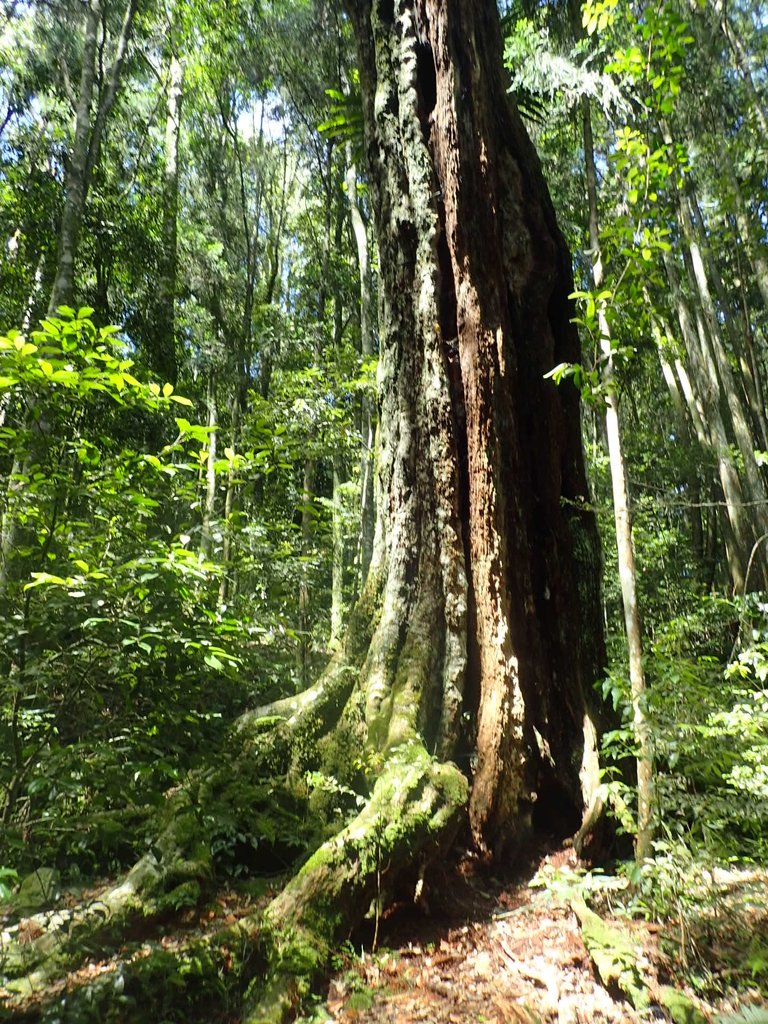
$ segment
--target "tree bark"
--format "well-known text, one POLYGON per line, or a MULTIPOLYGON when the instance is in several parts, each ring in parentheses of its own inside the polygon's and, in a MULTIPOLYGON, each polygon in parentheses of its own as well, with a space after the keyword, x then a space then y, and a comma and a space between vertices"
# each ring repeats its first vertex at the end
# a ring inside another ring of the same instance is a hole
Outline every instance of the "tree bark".
POLYGON ((177 371, 175 327, 175 305, 177 285, 177 231, 179 184, 179 153, 184 67, 176 52, 172 50, 168 63, 168 79, 165 136, 165 161, 163 182, 162 233, 161 262, 157 290, 157 309, 154 327, 156 343, 150 356, 153 368, 163 380, 176 385, 177 371))
MULTIPOLYGON (((560 790, 578 818, 595 795, 596 731, 588 694, 602 659, 597 571, 600 551, 593 518, 580 507, 586 494, 577 397, 550 386, 542 377, 557 361, 578 359, 578 339, 570 322, 571 267, 533 149, 507 96, 500 61, 501 43, 494 4, 485 1, 446 6, 424 0, 410 3, 363 3, 350 9, 359 51, 372 195, 376 212, 383 293, 380 378, 382 383, 380 491, 383 499, 372 565, 387 571, 379 642, 409 653, 415 636, 429 622, 427 645, 441 656, 427 676, 439 714, 426 718, 438 756, 457 756, 463 710, 477 718, 474 732, 463 740, 476 751, 469 816, 476 843, 489 850, 512 850, 525 840, 535 802, 560 790), (582 764, 584 791, 569 765, 582 764)), ((378 745, 397 742, 402 724, 385 679, 372 679, 368 697, 369 733, 378 745)))
MULTIPOLYGON (((351 222, 356 246, 360 287, 360 321, 361 355, 364 361, 374 355, 374 309, 368 243, 368 233, 357 196, 357 170, 351 156, 351 146, 348 146, 345 182, 351 222)), ((360 520, 360 561, 361 585, 365 582, 372 555, 375 524, 374 489, 374 457, 375 404, 372 396, 366 393, 362 397, 361 407, 360 520)))

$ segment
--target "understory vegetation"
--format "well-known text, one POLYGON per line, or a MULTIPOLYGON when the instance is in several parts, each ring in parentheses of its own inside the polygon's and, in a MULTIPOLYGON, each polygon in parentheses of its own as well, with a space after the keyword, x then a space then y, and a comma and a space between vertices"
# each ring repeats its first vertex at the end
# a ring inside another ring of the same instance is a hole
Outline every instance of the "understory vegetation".
MULTIPOLYGON (((65 0, 60 4, 5 3, 0 19, 0 978, 13 1020, 273 1020, 307 1002, 308 979, 324 972, 346 899, 366 903, 365 941, 376 946, 381 917, 402 890, 388 891, 387 871, 418 841, 431 855, 403 868, 411 893, 429 889, 429 857, 452 861, 440 831, 447 819, 463 848, 472 841, 460 813, 475 763, 469 726, 453 763, 404 739, 385 753, 362 740, 354 695, 385 587, 370 568, 376 509, 380 278, 352 28, 336 2, 65 0), (308 863, 321 872, 333 836, 348 854, 362 820, 377 840, 358 852, 366 873, 326 899, 327 920, 307 932, 286 901, 308 863), (81 189, 71 291, 60 290, 68 209, 81 189), (63 976, 124 950, 119 968, 65 987, 63 976), (253 983, 274 962, 281 980, 264 993, 253 983), (326 695, 293 705, 320 678, 326 695)), ((617 713, 602 737, 602 793, 619 835, 606 862, 538 878, 556 897, 583 900, 603 915, 664 923, 670 978, 712 1005, 737 991, 750 1003, 768 1003, 768 946, 765 890, 754 881, 768 862, 768 185, 768 43, 765 5, 715 0, 656 4, 587 0, 584 5, 501 3, 506 75, 541 160, 574 265, 573 313, 583 342, 582 362, 553 365, 551 387, 579 390, 590 490, 578 507, 596 512, 601 534, 607 663, 594 688, 617 713), (639 702, 629 671, 605 412, 607 396, 616 396, 630 496, 645 689, 639 702), (651 856, 630 859, 637 815, 638 710, 651 736, 651 856), (597 172, 598 250, 591 243, 584 124, 588 121, 597 172)), ((555 800, 533 818, 538 839, 558 844, 577 831, 555 800)))

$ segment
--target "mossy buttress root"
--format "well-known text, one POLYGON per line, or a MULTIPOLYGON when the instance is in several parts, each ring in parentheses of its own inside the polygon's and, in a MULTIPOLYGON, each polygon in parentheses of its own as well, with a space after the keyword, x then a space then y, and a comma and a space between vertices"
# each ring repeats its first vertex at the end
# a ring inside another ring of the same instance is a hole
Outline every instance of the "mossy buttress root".
POLYGON ((147 915, 150 897, 160 888, 162 874, 155 857, 149 853, 137 863, 119 884, 105 891, 85 905, 76 909, 37 914, 21 920, 18 925, 3 932, 0 956, 0 972, 7 979, 16 979, 5 983, 19 993, 34 991, 81 959, 94 943, 106 941, 111 932, 119 933, 126 920, 147 915))
POLYGON ((232 1011, 240 1005, 249 981, 256 972, 263 972, 265 962, 260 953, 258 917, 252 916, 206 936, 182 936, 169 941, 142 942, 117 957, 100 961, 56 983, 22 993, 5 991, 0 1017, 28 1024, 99 1024, 112 1021, 145 1023, 152 1020, 185 1023, 192 1019, 206 1020, 209 1024, 230 1019, 232 1011))
POLYGON ((254 985, 243 1019, 248 1024, 279 1024, 308 991, 314 979, 325 969, 334 944, 347 936, 370 907, 376 915, 393 880, 402 878, 411 869, 425 865, 451 843, 464 811, 468 795, 468 782, 454 764, 434 762, 420 743, 415 741, 392 751, 375 785, 369 801, 353 821, 317 851, 265 910, 261 939, 268 952, 268 972, 264 983, 254 985))
MULTIPOLYGON (((61 1021, 76 1024, 108 1020, 145 1021, 160 1014, 161 1019, 187 1021, 202 1012, 210 1022, 245 1001, 244 1022, 284 1022, 326 967, 334 943, 348 934, 370 908, 377 914, 394 878, 407 878, 409 869, 416 873, 452 841, 467 801, 467 780, 453 764, 434 762, 419 742, 413 742, 390 753, 365 807, 350 824, 319 848, 260 916, 253 915, 211 935, 143 943, 68 975, 65 964, 54 954, 34 973, 9 984, 6 1007, 16 1021, 61 1021)), ((147 886, 159 884, 146 860, 147 886)))

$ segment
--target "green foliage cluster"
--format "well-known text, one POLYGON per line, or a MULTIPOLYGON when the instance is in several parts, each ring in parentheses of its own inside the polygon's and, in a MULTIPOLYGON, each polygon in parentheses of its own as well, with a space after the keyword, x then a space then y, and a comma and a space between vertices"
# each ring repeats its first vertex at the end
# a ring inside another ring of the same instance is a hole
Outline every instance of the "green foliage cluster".
MULTIPOLYGON (((67 2, 54 9, 12 6, 2 37, 0 188, 0 330, 0 499, 0 678, 0 860, 4 890, 37 862, 56 864, 68 875, 109 870, 143 852, 144 824, 218 750, 239 710, 294 691, 324 664, 328 653, 332 601, 343 612, 360 588, 361 406, 372 400, 375 357, 360 355, 359 282, 343 188, 347 137, 322 134, 330 94, 341 110, 354 83, 347 29, 334 34, 322 4, 180 4, 142 9, 134 22, 115 104, 108 113, 99 158, 91 170, 76 256, 75 292, 87 306, 63 309, 30 331, 46 307, 59 260, 55 242, 70 184, 76 102, 85 50, 85 7, 67 2), (180 69, 181 120, 172 127, 169 86, 173 64, 180 69), (168 178, 175 130, 177 182, 168 178), (342 566, 331 595, 332 559, 342 566), (308 61, 302 39, 318 40, 308 61), (175 365, 174 385, 163 380, 175 365)), ((195 827, 209 839, 218 870, 238 874, 255 859, 286 867, 318 824, 284 779, 256 785, 241 779, 195 827)), ((94 83, 103 96, 124 11, 118 0, 106 0, 94 83)), ((370 213, 363 181, 356 196, 366 221, 370 213)))
POLYGON ((184 419, 177 419, 177 437, 154 454, 136 445, 164 431, 174 407, 192 404, 169 387, 140 383, 115 328, 94 328, 90 309, 61 310, 61 319, 44 320, 41 331, 0 337, 1 385, 6 414, 0 453, 7 485, 3 509, 3 558, 0 592, 3 614, 0 784, 3 792, 4 856, 39 858, 46 848, 65 864, 77 863, 84 870, 132 856, 131 821, 203 756, 235 711, 253 696, 254 683, 241 669, 246 652, 258 640, 260 629, 222 614, 210 603, 210 584, 221 570, 190 546, 200 433, 184 419))
MULTIPOLYGON (((659 836, 656 849, 665 853, 670 843, 683 845, 694 855, 709 863, 744 860, 764 863, 768 857, 768 804, 765 774, 768 757, 768 694, 766 690, 765 623, 752 629, 753 642, 724 668, 728 655, 721 648, 731 641, 729 633, 738 613, 736 602, 706 599, 689 615, 668 623, 665 633, 657 636, 645 660, 650 692, 646 709, 652 729, 655 764, 655 799, 659 836), (702 653, 708 646, 720 649, 715 653, 702 653)), ((617 671, 604 683, 604 691, 623 712, 623 726, 605 735, 604 748, 609 758, 619 761, 635 754, 628 681, 617 671)), ((621 783, 614 787, 625 815, 632 798, 621 783)), ((633 823, 629 814, 625 823, 631 831, 633 823)))
POLYGON ((605 736, 606 786, 624 828, 635 832, 635 792, 626 782, 625 766, 637 755, 613 519, 611 480, 602 413, 608 388, 618 397, 624 454, 630 486, 638 597, 643 620, 646 697, 640 706, 650 725, 654 764, 655 855, 632 878, 635 896, 630 910, 680 922, 673 955, 703 989, 723 991, 725 985, 767 985, 761 964, 764 944, 750 935, 751 911, 730 934, 726 900, 710 878, 716 864, 764 864, 768 855, 766 652, 768 624, 764 585, 764 398, 745 401, 746 441, 739 442, 733 424, 740 411, 732 396, 766 380, 765 173, 763 131, 767 107, 764 80, 754 72, 765 52, 767 34, 747 4, 622 5, 588 1, 577 18, 572 8, 512 4, 507 20, 506 58, 513 88, 527 88, 545 104, 546 118, 530 122, 559 214, 574 251, 576 321, 584 342, 583 363, 560 363, 548 375, 562 386, 576 386, 586 403, 585 434, 594 503, 603 536, 610 671, 602 689, 622 713, 622 725, 605 736), (590 270, 598 256, 589 243, 584 131, 585 109, 589 114, 597 171, 601 286, 590 287, 590 270), (752 574, 745 585, 736 586, 729 565, 730 521, 750 520, 751 538, 743 557, 752 574), (723 962, 704 962, 721 905, 723 962), (723 491, 726 461, 742 486, 735 510, 723 491), (613 378, 606 383, 603 322, 609 329, 613 378), (722 358, 703 362, 721 344, 722 358), (746 481, 751 456, 758 472, 746 481))

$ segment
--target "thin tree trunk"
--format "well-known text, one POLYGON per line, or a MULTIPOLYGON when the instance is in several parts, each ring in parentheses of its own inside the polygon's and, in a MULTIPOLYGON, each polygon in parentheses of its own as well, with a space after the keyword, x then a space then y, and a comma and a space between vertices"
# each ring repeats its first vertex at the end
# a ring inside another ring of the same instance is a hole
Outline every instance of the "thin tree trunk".
MULTIPOLYGON (((351 146, 347 146, 346 192, 357 253, 360 291, 360 315, 361 355, 364 361, 370 359, 374 353, 374 324, 375 314, 371 282, 367 229, 360 207, 357 192, 357 173, 355 165, 351 158, 351 146)), ((374 454, 375 404, 372 395, 364 393, 361 404, 360 521, 360 539, 359 550, 361 585, 365 582, 372 554, 375 523, 374 484, 374 454)))
MULTIPOLYGON (((683 472, 687 498, 690 504, 688 512, 694 554, 701 564, 704 558, 704 535, 700 502, 701 493, 698 469, 691 464, 693 441, 688 409, 675 369, 669 359, 658 323, 653 318, 652 327, 663 375, 677 419, 679 441, 689 449, 683 472)), ((645 297, 650 309, 650 296, 645 297)))
MULTIPOLYGON (((20 455, 16 453, 14 457, 5 492, 0 529, 0 599, 4 602, 11 573, 11 567, 17 547, 19 530, 19 498, 24 486, 22 480, 25 464, 20 455)), ((8 614, 7 605, 4 612, 8 614)))
POLYGON ((768 449, 768 411, 766 407, 765 390, 763 382, 763 369, 758 357, 744 279, 740 269, 740 293, 743 305, 742 316, 747 357, 751 368, 752 377, 754 381, 757 401, 760 412, 759 421, 760 438, 763 449, 768 449))
MULTIPOLYGON (((331 582, 331 616, 329 646, 331 650, 338 650, 341 646, 344 618, 344 577, 346 558, 346 549, 342 500, 345 460, 341 451, 337 449, 332 456, 332 485, 331 508, 332 529, 331 582)), ((344 318, 344 303, 339 279, 334 275, 333 294, 333 350, 339 358, 342 349, 344 318)), ((341 252, 345 223, 343 201, 339 194, 339 201, 336 205, 335 216, 334 245, 336 253, 341 252)))
POLYGON ((74 138, 69 157, 65 180, 65 198, 60 229, 56 274, 49 302, 48 316, 55 314, 59 305, 71 303, 74 287, 74 263, 83 211, 88 189, 86 174, 91 126, 91 110, 96 73, 95 62, 101 15, 100 0, 89 0, 85 10, 85 27, 80 84, 77 102, 74 138))
POLYGON ((23 333, 27 333, 31 329, 33 316, 38 305, 43 289, 43 283, 45 259, 44 254, 41 254, 38 260, 33 281, 33 285, 26 304, 22 320, 21 329, 23 333))
POLYGON ((163 182, 162 237, 162 249, 157 290, 157 309, 155 326, 156 345, 150 355, 154 369, 164 381, 176 384, 178 372, 176 354, 175 306, 177 286, 177 230, 179 187, 179 155, 184 66, 173 48, 169 58, 166 120, 165 131, 165 161, 163 182))
POLYGON ((742 243, 745 248, 754 271, 755 278, 765 310, 768 311, 768 260, 765 255, 764 244, 757 231, 744 199, 738 180, 734 171, 731 159, 724 159, 722 167, 727 179, 732 198, 735 217, 742 243))
POLYGON ((754 501, 765 500, 765 492, 754 457, 754 444, 746 413, 741 401, 722 336, 718 314, 710 291, 707 271, 700 244, 695 235, 693 226, 694 216, 690 200, 687 196, 681 196, 679 206, 680 220, 706 329, 714 356, 721 392, 725 399, 730 415, 735 437, 744 463, 744 470, 754 501))
MULTIPOLYGON (((238 503, 238 476, 233 457, 238 451, 242 426, 247 411, 253 358, 253 330, 254 308, 259 269, 258 244, 264 187, 263 177, 259 179, 254 210, 249 214, 246 170, 244 164, 238 127, 231 124, 222 110, 224 126, 232 140, 237 164, 243 235, 245 246, 245 262, 246 278, 240 329, 234 354, 235 380, 231 403, 231 448, 233 455, 228 472, 224 511, 222 549, 223 572, 219 590, 219 606, 223 607, 233 592, 235 573, 232 558, 234 527, 233 519, 238 503)), ((259 388, 263 398, 267 397, 271 372, 271 359, 265 359, 263 351, 259 379, 259 388)), ((272 291, 276 285, 274 272, 269 278, 264 303, 271 304, 273 300, 272 291)), ((258 137, 262 139, 262 127, 258 137)))
POLYGON ((743 592, 747 562, 753 539, 749 524, 749 516, 745 508, 740 477, 733 460, 731 447, 720 409, 720 398, 715 365, 704 335, 703 324, 700 331, 694 324, 690 310, 682 294, 673 255, 664 252, 663 259, 683 339, 693 375, 693 382, 682 364, 677 366, 678 374, 697 434, 701 442, 712 450, 717 460, 719 477, 725 499, 733 540, 727 547, 728 562, 734 591, 743 592))
POLYGON ((764 138, 768 138, 768 109, 763 103, 755 85, 749 66, 749 57, 745 46, 739 34, 728 16, 724 0, 711 0, 713 8, 719 21, 720 27, 733 55, 735 63, 749 96, 764 138))
POLYGON ((105 126, 115 101, 120 83, 126 55, 131 37, 134 19, 139 5, 139 0, 127 0, 119 34, 115 44, 113 60, 108 69, 100 92, 98 104, 90 136, 86 170, 86 178, 89 183, 94 170, 99 162, 105 126))
MULTIPOLYGON (((705 563, 708 567, 707 592, 711 592, 714 588, 718 564, 717 554, 718 550, 718 535, 717 526, 719 521, 730 532, 730 525, 727 515, 720 514, 722 509, 719 499, 721 494, 718 490, 717 482, 713 480, 711 484, 710 495, 711 508, 707 520, 707 525, 705 551, 705 563)), ((724 530, 724 541, 727 545, 730 539, 732 544, 732 531, 729 533, 724 530)))
MULTIPOLYGON (((278 287, 280 283, 281 249, 281 241, 286 217, 289 192, 288 183, 288 144, 287 139, 284 144, 279 209, 276 227, 272 231, 268 249, 269 273, 263 299, 264 304, 271 304, 277 300, 278 287)), ((278 339, 270 339, 259 351, 260 366, 258 387, 261 397, 266 399, 269 393, 278 339)))
POLYGON ((343 461, 339 455, 334 455, 333 460, 332 525, 332 565, 330 649, 334 651, 340 649, 343 634, 344 618, 344 557, 345 551, 342 500, 341 493, 344 480, 343 461))
POLYGON ((712 282, 719 305, 718 324, 722 318, 731 348, 739 364, 741 389, 752 417, 755 431, 764 431, 765 411, 760 405, 758 397, 758 387, 745 348, 744 340, 735 314, 734 303, 730 301, 725 289, 719 269, 709 244, 709 237, 692 183, 688 181, 686 194, 693 232, 699 246, 699 250, 703 258, 708 276, 712 282))
POLYGON ((207 459, 205 465, 205 496, 203 506, 200 552, 206 558, 211 558, 213 551, 213 540, 212 525, 215 519, 216 507, 216 470, 218 430, 218 417, 216 387, 216 371, 212 366, 208 372, 208 378, 206 398, 208 435, 207 448, 207 459))
MULTIPOLYGON (((715 372, 713 383, 719 382, 719 396, 723 397, 730 414, 734 435, 741 457, 745 484, 742 488, 750 502, 750 518, 754 526, 752 539, 749 545, 749 551, 758 536, 768 532, 768 506, 766 502, 766 491, 754 453, 754 441, 747 417, 738 393, 728 357, 723 343, 716 311, 710 294, 706 271, 699 246, 693 234, 690 213, 685 197, 680 197, 680 217, 695 282, 702 309, 706 335, 714 357, 712 361, 715 372)), ((762 550, 757 550, 755 560, 756 575, 768 584, 768 560, 762 550)))
MULTIPOLYGON (((740 542, 734 527, 734 521, 743 521, 741 485, 729 446, 721 447, 725 429, 720 421, 716 422, 710 431, 704 424, 701 412, 701 404, 697 398, 688 372, 680 359, 675 359, 675 369, 699 442, 703 449, 712 452, 717 460, 720 488, 724 501, 718 503, 711 515, 720 519, 728 569, 734 593, 743 592, 746 566, 743 546, 740 542)), ((705 562, 708 567, 709 590, 715 571, 713 541, 706 546, 705 562)), ((710 529, 709 538, 716 536, 716 530, 710 529)))
MULTIPOLYGON (((630 685, 632 698, 634 735, 637 746, 637 785, 638 791, 636 857, 639 863, 651 855, 653 835, 653 770, 651 734, 646 711, 646 685, 642 657, 642 630, 637 594, 637 584, 626 468, 622 448, 610 329, 605 312, 605 302, 598 302, 598 318, 603 365, 602 376, 605 390, 606 424, 614 510, 619 569, 628 651, 630 685)), ((582 99, 584 149, 588 204, 590 248, 593 254, 592 276, 595 291, 599 292, 604 281, 599 236, 597 178, 589 98, 582 99)))
POLYGON ((314 507, 316 464, 315 458, 305 458, 304 465, 301 498, 301 553, 303 561, 298 592, 298 621, 299 639, 297 651, 297 666, 299 680, 302 690, 309 685, 310 675, 310 662, 312 613, 311 590, 308 577, 309 572, 308 561, 311 552, 315 520, 314 507))
POLYGON ((128 0, 119 36, 116 44, 114 60, 107 73, 106 84, 102 92, 92 125, 91 117, 96 79, 96 58, 102 15, 101 0, 87 0, 81 76, 76 108, 75 131, 65 176, 65 197, 59 237, 56 273, 48 307, 48 315, 54 315, 61 304, 71 304, 74 293, 74 268, 84 210, 93 171, 98 162, 104 128, 116 96, 138 0, 128 0))
MULTIPOLYGON (((322 257, 316 307, 317 322, 314 347, 315 361, 319 363, 322 356, 322 326, 326 313, 326 305, 329 295, 330 264, 332 248, 334 207, 331 196, 328 192, 326 198, 322 257)), ((310 634, 312 623, 312 595, 308 577, 308 567, 306 563, 302 570, 299 592, 299 626, 300 638, 297 653, 297 662, 300 683, 303 689, 309 683, 311 639, 310 634)), ((316 491, 317 460, 314 455, 305 459, 302 492, 301 517, 301 555, 306 560, 312 548, 315 528, 315 514, 314 503, 316 491)), ((326 167, 321 168, 323 179, 330 190, 332 179, 333 149, 329 144, 325 150, 326 167)))
POLYGON ((238 475, 234 462, 239 444, 242 418, 240 394, 236 392, 231 405, 231 446, 232 456, 228 473, 224 509, 222 551, 222 576, 220 582, 218 600, 219 608, 223 610, 234 591, 234 568, 232 564, 232 556, 234 525, 233 518, 236 512, 238 475))

